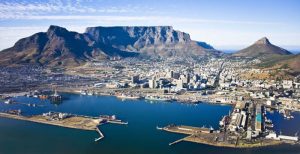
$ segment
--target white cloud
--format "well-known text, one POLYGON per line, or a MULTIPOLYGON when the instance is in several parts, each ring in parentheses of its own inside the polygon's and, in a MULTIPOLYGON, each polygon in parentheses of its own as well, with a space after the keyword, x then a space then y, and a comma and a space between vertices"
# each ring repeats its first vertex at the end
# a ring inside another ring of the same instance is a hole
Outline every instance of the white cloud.
POLYGON ((138 10, 145 11, 149 8, 145 7, 140 7, 128 5, 124 6, 117 7, 113 6, 105 7, 99 7, 84 5, 81 0, 78 0, 74 2, 72 1, 54 0, 50 0, 52 1, 36 2, 0 2, 0 19, 26 19, 31 16, 49 15, 50 14, 54 15, 57 14, 68 14, 68 15, 84 13, 92 14, 101 13, 128 13, 137 12, 138 10))
POLYGON ((246 21, 224 20, 199 19, 189 18, 174 17, 164 16, 113 16, 83 15, 25 15, 21 14, 21 15, 16 14, 9 16, 10 15, 1 16, 1 14, 0 13, 0 18, 5 19, 13 19, 34 20, 71 20, 92 21, 99 21, 116 23, 123 22, 140 22, 142 21, 147 23, 148 22, 152 22, 153 24, 157 24, 171 25, 177 23, 197 24, 201 23, 220 24, 236 24, 255 25, 284 25, 284 23, 270 22, 266 22, 246 21))
POLYGON ((92 0, 78 0, 74 1, 58 0, 51 0, 44 2, 35 2, 31 3, 25 2, 0 2, 0 19, 4 19, 11 20, 9 19, 20 20, 86 20, 92 20, 108 22, 115 22, 122 21, 120 22, 141 21, 159 23, 173 24, 174 23, 190 23, 197 24, 201 23, 224 24, 236 24, 259 25, 278 25, 283 23, 268 22, 246 21, 224 20, 205 19, 191 18, 184 18, 164 16, 160 15, 148 16, 142 16, 140 15, 148 11, 151 12, 156 12, 153 8, 146 6, 129 5, 121 6, 107 6, 105 7, 89 5, 84 5, 83 1, 84 2, 88 2, 92 0), (137 16, 125 16, 129 13, 134 13, 139 15, 137 16), (111 16, 111 14, 119 15, 117 16, 111 16), (81 14, 88 14, 85 16, 81 14))

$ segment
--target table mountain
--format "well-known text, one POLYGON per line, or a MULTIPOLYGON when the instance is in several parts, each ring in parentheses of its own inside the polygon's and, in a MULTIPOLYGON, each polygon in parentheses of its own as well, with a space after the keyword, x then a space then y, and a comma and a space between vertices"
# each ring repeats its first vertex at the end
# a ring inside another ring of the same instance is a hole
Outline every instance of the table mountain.
POLYGON ((179 56, 183 57, 194 56, 217 55, 221 53, 204 42, 198 42, 191 40, 189 34, 175 30, 170 26, 157 26, 145 27, 141 26, 123 27, 91 27, 87 28, 85 33, 80 33, 69 31, 62 27, 52 25, 46 32, 40 32, 28 37, 21 39, 15 43, 13 47, 4 50, 0 52, 0 64, 8 65, 12 64, 35 63, 42 65, 46 65, 55 66, 59 65, 68 66, 76 66, 92 60, 101 59, 105 59, 115 57, 125 58, 126 57, 134 57, 146 55, 155 57, 156 56, 162 57, 179 56))

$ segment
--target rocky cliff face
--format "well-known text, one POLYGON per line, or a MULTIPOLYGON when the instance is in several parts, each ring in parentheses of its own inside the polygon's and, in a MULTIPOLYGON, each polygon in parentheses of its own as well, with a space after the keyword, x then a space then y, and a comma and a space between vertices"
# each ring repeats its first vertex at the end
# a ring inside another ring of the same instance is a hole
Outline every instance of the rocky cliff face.
POLYGON ((174 30, 172 26, 154 26, 152 27, 91 27, 87 28, 85 33, 91 38, 100 46, 110 46, 124 51, 131 52, 136 52, 142 55, 167 57, 170 56, 201 56, 209 54, 220 54, 210 46, 203 42, 196 42, 191 40, 189 34, 182 32, 174 30))
POLYGON ((167 44, 187 43, 191 41, 189 34, 182 32, 173 30, 173 28, 169 26, 157 26, 155 27, 90 27, 86 29, 86 33, 98 43, 109 44, 113 46, 117 46, 122 47, 125 49, 129 46, 132 48, 139 49, 147 46, 167 44))
POLYGON ((206 55, 219 54, 219 52, 215 50, 210 46, 203 42, 196 42, 191 40, 189 34, 175 30, 169 26, 137 27, 91 27, 87 28, 85 33, 81 34, 76 32, 72 32, 62 27, 56 26, 50 26, 47 32, 41 32, 17 41, 13 47, 6 49, 0 52, 0 64, 25 63, 37 63, 43 65, 79 65, 87 61, 95 59, 100 59, 112 57, 127 57, 147 55, 148 56, 159 56, 163 57, 174 56, 202 56, 206 55))

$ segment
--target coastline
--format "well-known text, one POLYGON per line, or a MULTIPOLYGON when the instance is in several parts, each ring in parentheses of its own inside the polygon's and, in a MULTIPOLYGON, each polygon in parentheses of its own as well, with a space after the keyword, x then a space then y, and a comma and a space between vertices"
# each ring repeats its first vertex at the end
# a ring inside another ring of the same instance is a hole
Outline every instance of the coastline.
POLYGON ((54 121, 47 121, 39 119, 38 114, 38 116, 34 116, 28 117, 18 115, 14 115, 6 113, 0 112, 0 116, 1 118, 5 118, 19 120, 32 122, 41 124, 57 126, 67 128, 83 130, 90 131, 95 131, 97 126, 95 123, 95 127, 91 126, 93 127, 84 127, 74 126, 62 123, 58 123, 54 121))
MULTIPOLYGON (((227 105, 235 105, 235 103, 229 103, 231 102, 226 103, 222 102, 214 102, 209 99, 198 99, 197 101, 193 100, 189 100, 188 98, 192 96, 186 95, 180 95, 180 98, 172 98, 172 101, 175 101, 179 103, 195 104, 202 103, 214 104, 227 105)), ((129 92, 134 93, 136 89, 115 89, 97 88, 99 89, 93 91, 97 92, 93 95, 98 96, 114 96, 118 98, 119 98, 116 92, 121 91, 129 92), (109 90, 109 92, 104 92, 105 90, 109 90)), ((74 94, 79 94, 80 96, 80 88, 76 89, 72 88, 73 89, 67 89, 65 88, 61 89, 61 88, 57 91, 60 92, 74 94)), ((154 94, 152 90, 151 93, 148 93, 141 95, 143 97, 138 99, 144 99, 144 98, 147 94, 156 96, 165 97, 170 97, 170 95, 167 95, 163 94, 156 90, 154 94)), ((138 91, 143 93, 148 92, 147 90, 143 91, 138 91)), ((124 99, 126 99, 125 97, 124 99)))
POLYGON ((254 148, 264 147, 269 146, 273 146, 281 144, 283 144, 286 142, 280 141, 267 139, 263 139, 259 140, 254 143, 247 143, 247 141, 237 139, 237 140, 231 143, 222 141, 216 141, 217 136, 221 136, 224 134, 214 132, 210 132, 209 128, 198 127, 194 127, 181 125, 182 126, 175 126, 178 127, 183 127, 178 129, 174 127, 167 126, 160 129, 167 132, 181 134, 188 135, 188 136, 173 142, 168 145, 171 145, 177 143, 181 141, 185 141, 190 142, 207 145, 218 147, 235 148, 239 149, 254 148))
POLYGON ((281 141, 268 140, 271 142, 263 142, 260 144, 261 143, 251 144, 240 144, 236 145, 230 144, 214 143, 208 142, 204 140, 202 140, 192 136, 187 136, 189 137, 184 138, 184 141, 192 142, 202 144, 218 147, 235 148, 239 149, 256 148, 269 146, 273 146, 283 144, 285 143, 281 141))

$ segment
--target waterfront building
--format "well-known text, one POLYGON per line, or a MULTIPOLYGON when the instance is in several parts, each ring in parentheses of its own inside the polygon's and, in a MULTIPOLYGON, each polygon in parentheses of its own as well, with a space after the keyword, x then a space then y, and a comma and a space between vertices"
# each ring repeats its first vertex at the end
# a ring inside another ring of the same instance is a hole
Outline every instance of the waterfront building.
POLYGON ((256 110, 255 125, 255 130, 260 133, 261 131, 262 133, 262 112, 261 114, 262 109, 260 104, 257 104, 256 106, 256 110))
POLYGON ((149 88, 153 88, 151 89, 156 88, 156 81, 154 79, 150 79, 152 80, 149 80, 149 88))
POLYGON ((176 83, 177 84, 176 87, 178 89, 183 89, 184 87, 184 81, 182 80, 177 80, 176 83))

